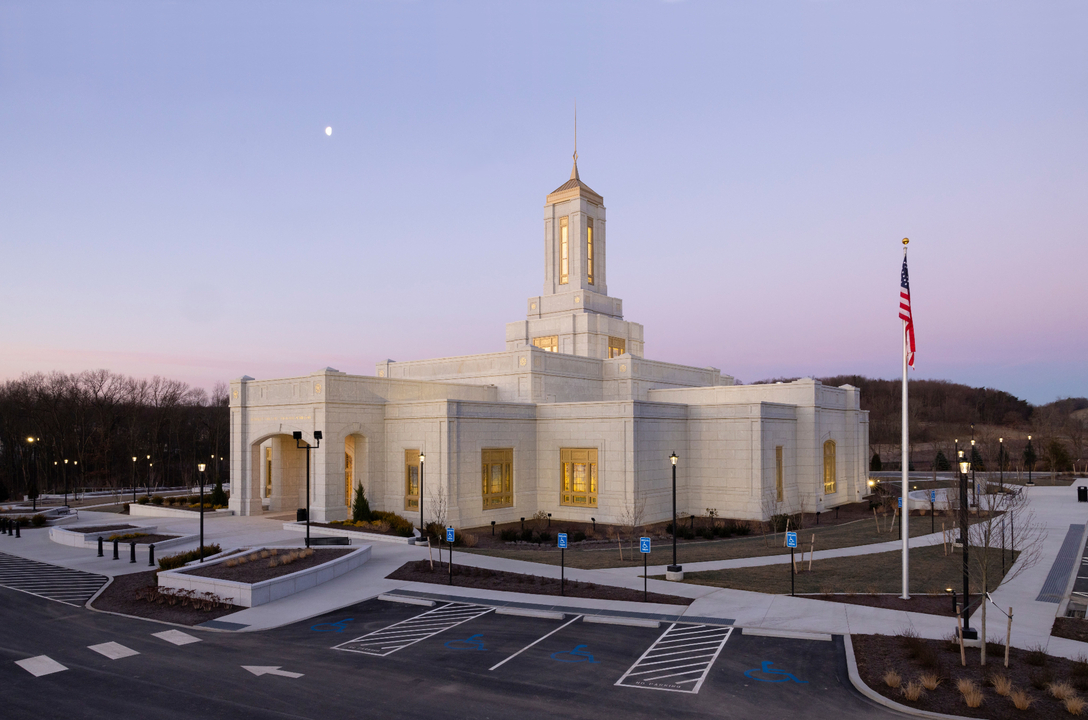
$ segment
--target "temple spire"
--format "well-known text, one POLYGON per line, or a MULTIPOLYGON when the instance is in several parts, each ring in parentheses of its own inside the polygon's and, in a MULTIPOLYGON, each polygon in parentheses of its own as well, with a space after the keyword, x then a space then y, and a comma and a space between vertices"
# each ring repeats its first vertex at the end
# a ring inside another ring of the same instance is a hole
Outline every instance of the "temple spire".
POLYGON ((577 151, 577 114, 576 103, 575 101, 574 124, 574 143, 573 166, 570 180, 580 180, 577 167, 577 160, 578 156, 577 151))

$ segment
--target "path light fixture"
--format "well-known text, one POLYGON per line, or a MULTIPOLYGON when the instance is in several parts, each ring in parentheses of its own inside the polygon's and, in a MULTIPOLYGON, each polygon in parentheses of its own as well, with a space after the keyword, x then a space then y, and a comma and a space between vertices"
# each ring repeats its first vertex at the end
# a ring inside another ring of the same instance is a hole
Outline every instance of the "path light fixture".
POLYGON ((977 632, 969 627, 969 607, 970 603, 969 584, 969 558, 967 477, 972 465, 969 459, 964 457, 963 451, 958 451, 958 461, 960 477, 960 538, 962 549, 962 565, 964 601, 962 610, 963 624, 963 639, 977 639, 977 632))
POLYGON ((957 600, 954 588, 950 586, 945 589, 946 593, 948 593, 951 598, 952 602, 952 613, 953 615, 957 614, 957 600))
POLYGON ((306 449, 306 547, 310 547, 310 505, 311 501, 310 496, 310 453, 311 449, 319 448, 322 437, 322 431, 316 430, 312 433, 317 444, 311 447, 308 442, 303 446, 302 431, 293 431, 293 439, 295 439, 297 449, 306 449))
POLYGON ((425 454, 422 450, 419 454, 419 498, 420 520, 420 530, 421 536, 426 534, 424 522, 423 507, 423 490, 424 476, 425 454))
POLYGON ((205 472, 206 464, 202 463, 197 465, 200 475, 199 501, 200 505, 199 518, 199 558, 201 563, 203 562, 204 542, 204 498, 205 472))
POLYGON ((677 529, 676 484, 676 474, 678 457, 674 451, 669 457, 672 468, 672 513, 673 517, 672 526, 672 564, 667 567, 667 576, 671 579, 679 580, 682 579, 682 567, 677 562, 677 529))

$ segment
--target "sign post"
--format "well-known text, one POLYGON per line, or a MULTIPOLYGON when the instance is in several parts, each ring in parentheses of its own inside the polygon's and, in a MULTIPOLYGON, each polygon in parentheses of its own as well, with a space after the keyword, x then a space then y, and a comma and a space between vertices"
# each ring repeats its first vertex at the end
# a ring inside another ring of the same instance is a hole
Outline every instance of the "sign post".
POLYGON ((899 534, 899 540, 901 540, 903 535, 903 529, 904 523, 902 522, 905 515, 903 511, 903 498, 902 496, 898 498, 898 506, 900 513, 900 518, 901 522, 898 524, 899 534))
POLYGON ((446 527, 446 539, 449 550, 449 584, 452 585, 452 548, 455 538, 455 530, 451 527, 446 527))
POLYGON ((930 494, 931 510, 931 533, 935 532, 935 510, 936 490, 931 490, 930 494))
POLYGON ((795 596, 795 550, 797 546, 797 532, 786 532, 786 544, 791 550, 791 561, 790 565, 791 569, 791 596, 795 596))
POLYGON ((561 596, 565 594, 565 550, 568 545, 568 538, 567 533, 558 533, 557 536, 558 542, 558 546, 561 551, 561 596))
POLYGON ((648 593, 647 588, 647 558, 651 551, 651 538, 647 537, 640 537, 640 552, 642 553, 644 561, 644 602, 647 602, 648 593))

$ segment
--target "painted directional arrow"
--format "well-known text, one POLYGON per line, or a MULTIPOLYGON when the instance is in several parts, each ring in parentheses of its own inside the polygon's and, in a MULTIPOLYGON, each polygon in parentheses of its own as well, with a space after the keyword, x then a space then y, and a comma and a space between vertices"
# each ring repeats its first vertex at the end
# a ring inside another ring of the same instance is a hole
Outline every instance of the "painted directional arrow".
POLYGON ((303 674, 280 670, 280 666, 242 666, 244 669, 257 676, 270 675, 292 678, 298 678, 303 676, 303 674))

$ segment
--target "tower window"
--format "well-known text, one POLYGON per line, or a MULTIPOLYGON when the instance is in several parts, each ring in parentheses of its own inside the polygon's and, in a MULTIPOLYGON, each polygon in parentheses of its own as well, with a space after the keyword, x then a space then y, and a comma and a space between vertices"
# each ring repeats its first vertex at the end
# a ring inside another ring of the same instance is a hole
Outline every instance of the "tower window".
POLYGON ((594 284, 594 254, 593 237, 594 227, 592 218, 587 218, 587 256, 588 282, 590 285, 594 284))
POLYGON ((513 448, 506 449, 482 449, 482 484, 483 510, 513 506, 512 483, 513 485, 512 464, 513 448))
POLYGON ((824 461, 823 466, 824 494, 834 494, 836 491, 836 477, 837 473, 836 462, 836 444, 834 440, 829 440, 824 443, 824 461))
POLYGON ((609 337, 608 358, 614 358, 624 354, 625 352, 625 338, 609 337))
POLYGON ((420 496, 420 471, 419 450, 415 450, 407 449, 404 456, 405 474, 405 510, 419 510, 420 496))
POLYGON ((784 499, 783 474, 783 446, 776 446, 775 451, 775 458, 776 468, 775 472, 776 490, 776 501, 781 503, 784 499))
POLYGON ((597 449, 571 449, 560 449, 561 477, 560 475, 561 491, 560 504, 581 507, 597 507, 598 484, 597 477, 597 469, 598 453, 597 449))
POLYGON ((549 336, 543 336, 532 339, 532 344, 536 347, 549 352, 558 352, 558 335, 553 335, 549 336))
POLYGON ((568 284, 569 280, 569 270, 570 260, 569 255, 568 220, 567 216, 560 219, 560 284, 568 284))

